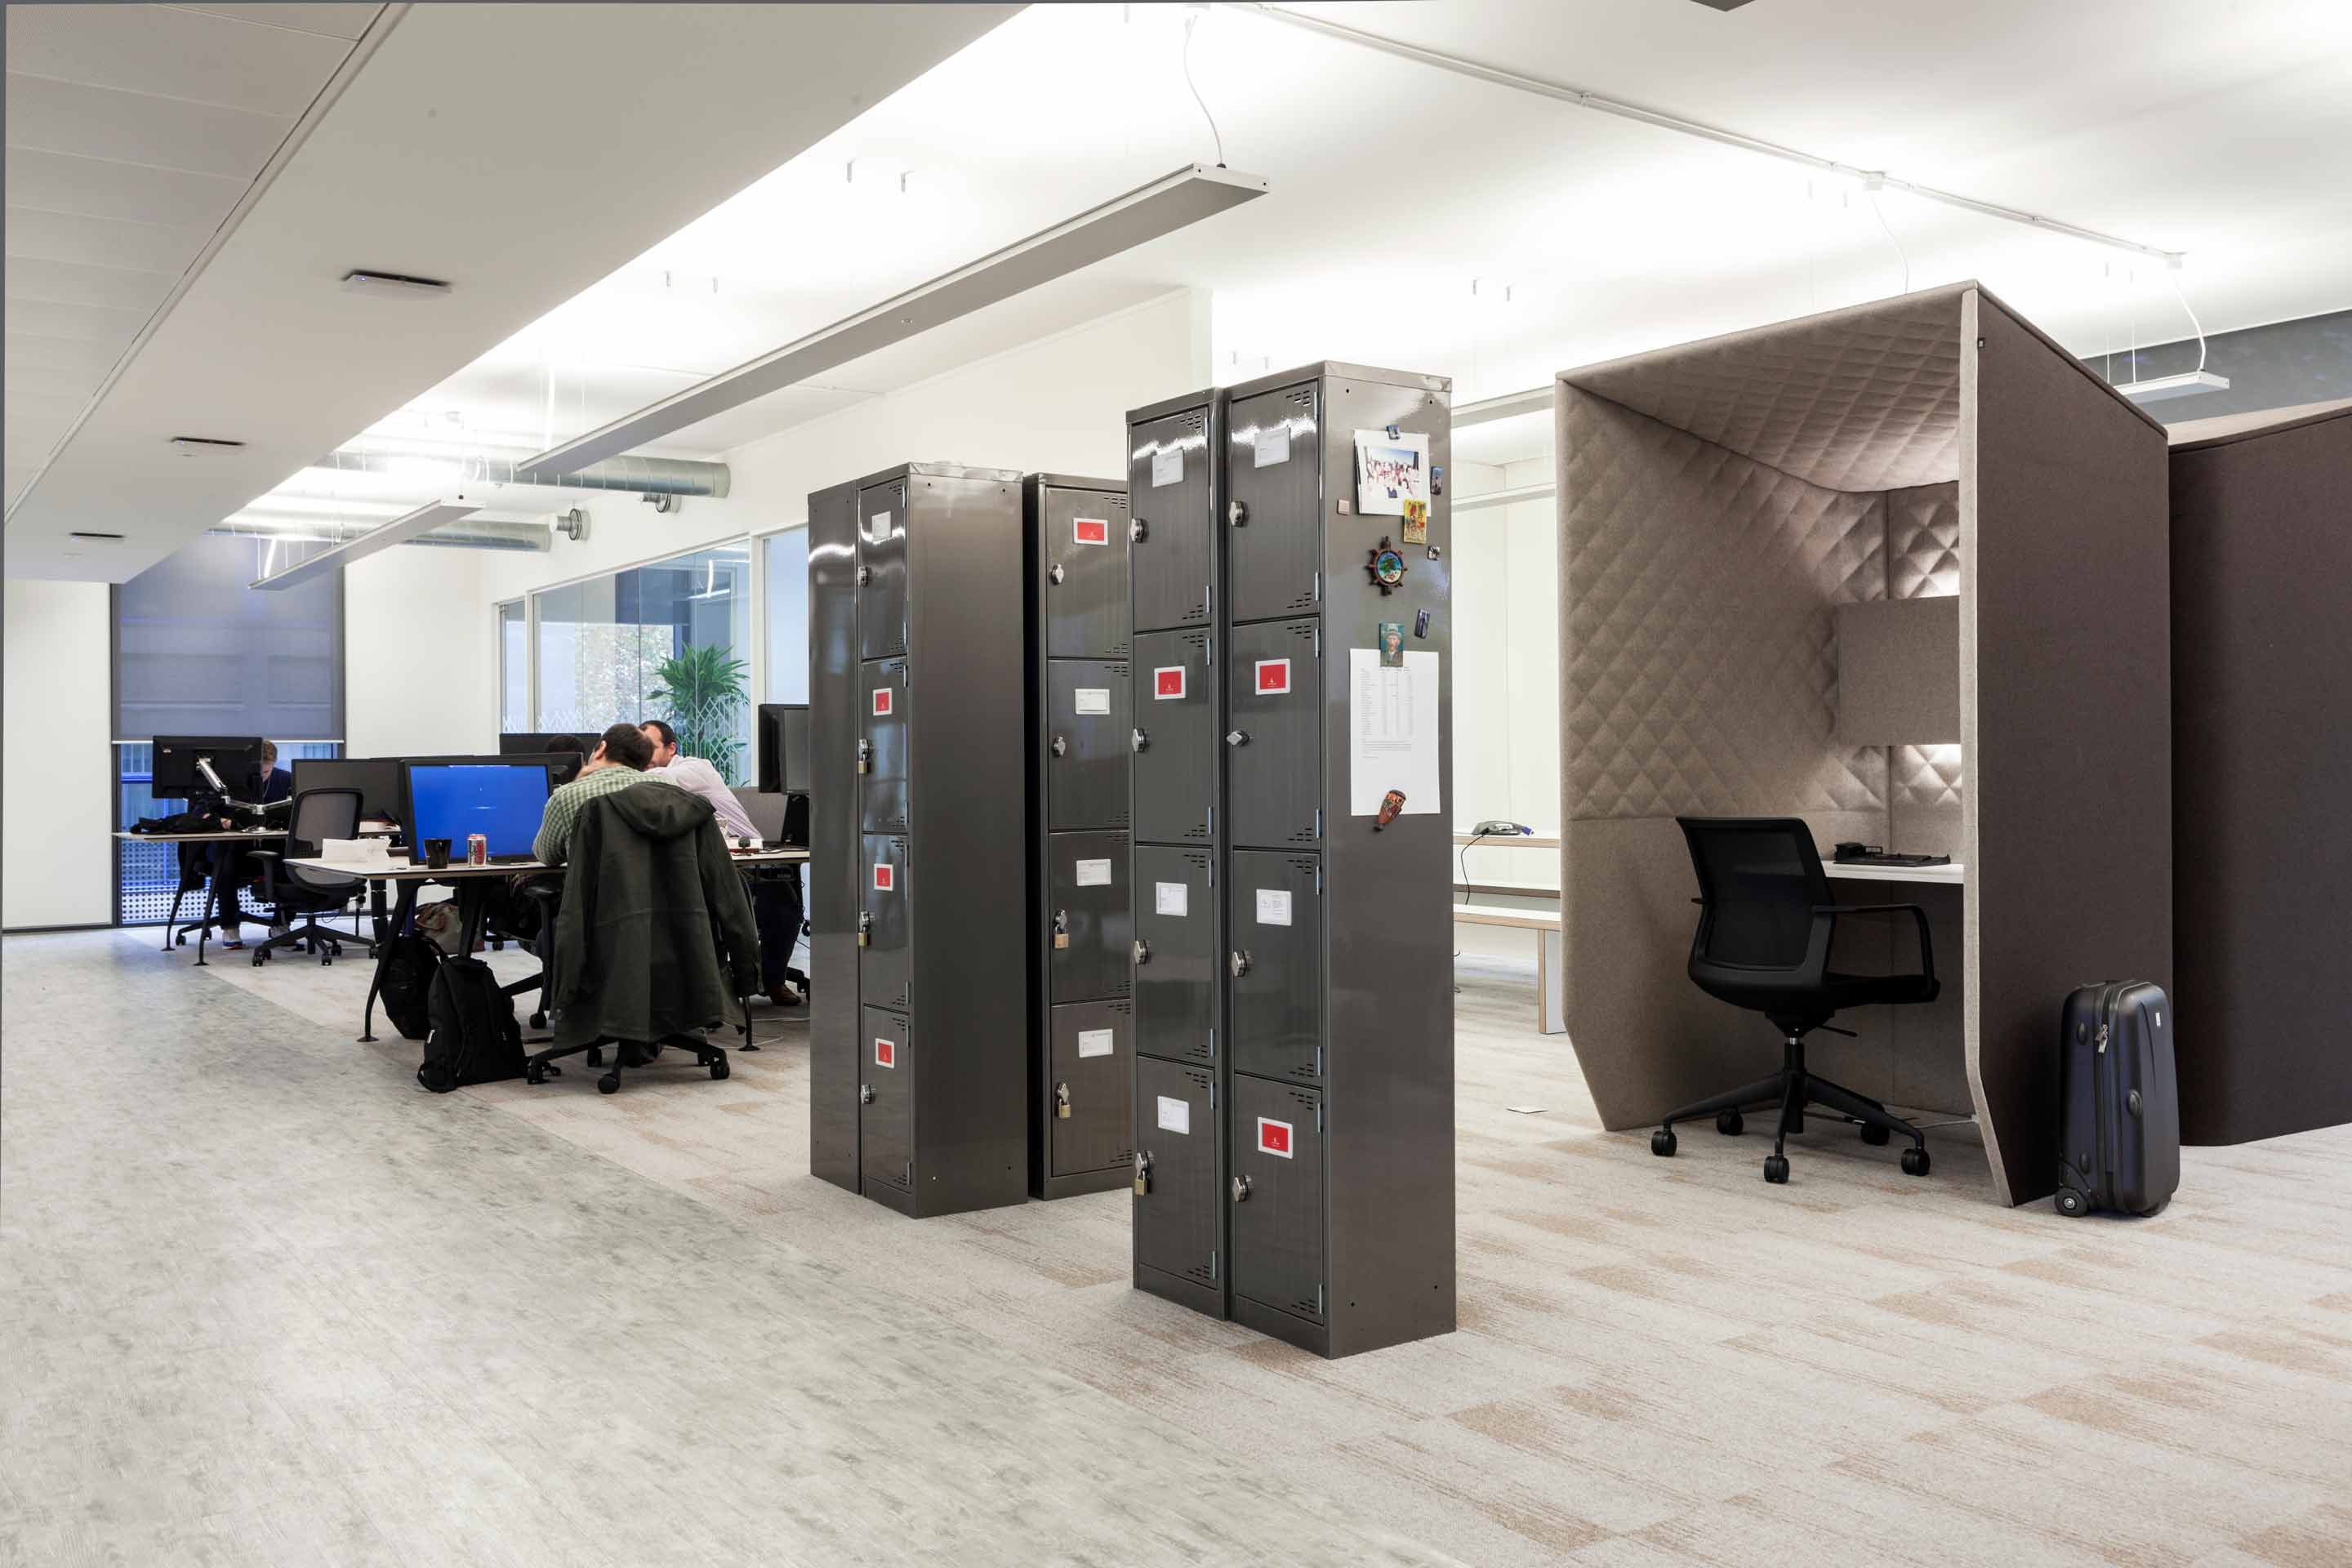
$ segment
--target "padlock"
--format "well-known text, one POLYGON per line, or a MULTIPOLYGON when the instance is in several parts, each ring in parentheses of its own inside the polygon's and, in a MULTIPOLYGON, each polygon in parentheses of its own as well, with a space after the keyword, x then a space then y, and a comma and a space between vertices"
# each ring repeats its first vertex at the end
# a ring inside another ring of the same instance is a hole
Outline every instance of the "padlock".
POLYGON ((1148 527, 1146 520, 1139 517, 1131 520, 1129 530, 1130 542, 1137 543, 1144 542, 1148 535, 1148 527))
POLYGON ((871 1104, 875 1102, 876 1096, 872 1085, 868 1083, 862 1083, 860 1089, 859 1100, 861 1104, 871 1104))
POLYGON ((1053 922, 1053 946, 1056 951, 1066 950, 1069 946, 1069 935, 1066 910, 1056 910, 1053 922))
POLYGON ((860 912, 857 934, 857 945, 862 948, 870 946, 872 918, 870 913, 860 912))
POLYGON ((1148 1152, 1138 1151, 1134 1157, 1133 1190, 1136 1195, 1148 1195, 1150 1192, 1151 1161, 1148 1152))
POLYGON ((1065 756, 1068 749, 1066 738, 1057 734, 1051 740, 1050 750, 1052 754, 1057 758, 1065 756))
POLYGON ((1057 1119, 1066 1120, 1071 1118, 1072 1107, 1069 1087, 1066 1082, 1060 1082, 1055 1087, 1055 1112, 1057 1119))
POLYGON ((871 768, 872 742, 867 740, 862 739, 857 742, 856 753, 856 772, 860 774, 869 773, 871 768))
POLYGON ((1065 566, 1059 563, 1055 563, 1049 569, 1047 575, 1050 583, 1056 585, 1060 584, 1065 579, 1065 566))

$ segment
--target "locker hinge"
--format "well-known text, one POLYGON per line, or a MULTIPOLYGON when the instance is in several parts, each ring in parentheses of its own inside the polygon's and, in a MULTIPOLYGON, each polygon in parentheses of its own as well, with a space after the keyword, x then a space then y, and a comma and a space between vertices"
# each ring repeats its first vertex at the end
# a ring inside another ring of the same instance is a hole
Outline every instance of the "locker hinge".
POLYGON ((1316 1302, 1315 1307, 1316 1314, 1319 1317, 1325 1315, 1325 1288, 1319 1281, 1316 1289, 1316 1302))
POLYGON ((1204 606, 1210 613, 1213 614, 1213 580, 1204 584, 1204 606))
POLYGON ((1311 641, 1311 650, 1315 657, 1320 658, 1320 627, 1319 623, 1313 628, 1311 641))
MULTIPOLYGON (((1318 1133, 1324 1131, 1324 1105, 1318 1100, 1316 1109, 1316 1129, 1318 1133)), ((1318 1047, 1318 1064, 1319 1072, 1321 1063, 1322 1047, 1318 1047)))
POLYGON ((1208 1053, 1210 1059, 1213 1061, 1216 1056, 1216 1031, 1213 1026, 1209 1030, 1208 1044, 1208 1053))
POLYGON ((1206 827, 1209 834, 1213 838, 1215 833, 1214 823, 1214 808, 1213 805, 1208 809, 1206 827))
MULTIPOLYGON (((1324 1076, 1324 1047, 1318 1043, 1315 1048, 1314 1064, 1315 1074, 1318 1079, 1324 1076)), ((1318 1119, 1317 1124, 1319 1132, 1321 1125, 1321 1110, 1318 1104, 1317 1115, 1318 1119)))
POLYGON ((1313 574, 1312 589, 1312 597, 1314 601, 1319 603, 1321 596, 1321 579, 1319 570, 1313 574))
POLYGON ((1213 1110, 1216 1105, 1216 1084, 1213 1081, 1209 1087, 1209 1107, 1213 1110))
POLYGON ((1213 665, 1215 657, 1215 642, 1213 635, 1204 642, 1204 664, 1213 665))
POLYGON ((1212 1280, 1219 1279, 1220 1252, 1213 1249, 1209 1262, 1209 1270, 1212 1280))
MULTIPOLYGON (((1323 890, 1323 872, 1319 859, 1315 868, 1315 892, 1319 896, 1323 890)), ((1319 837, 1320 826, 1318 811, 1318 833, 1319 837)))
POLYGON ((1314 811, 1313 836, 1318 841, 1323 836, 1322 810, 1318 807, 1314 811))

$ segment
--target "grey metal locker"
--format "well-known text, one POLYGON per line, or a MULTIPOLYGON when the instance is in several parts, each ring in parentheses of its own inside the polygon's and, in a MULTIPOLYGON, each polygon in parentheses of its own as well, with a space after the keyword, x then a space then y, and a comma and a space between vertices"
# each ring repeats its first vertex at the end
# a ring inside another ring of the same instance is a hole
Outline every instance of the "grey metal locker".
POLYGON ((1066 833, 1048 836, 1045 913, 1049 993, 1054 1004, 1127 994, 1129 985, 1129 954, 1132 939, 1129 843, 1124 833, 1066 833))
POLYGON ((1314 855, 1236 849, 1229 858, 1227 916, 1231 1071, 1294 1082, 1315 1083, 1322 1078, 1325 923, 1319 858, 1314 855))
POLYGON ((912 1188, 914 1076, 908 1020, 904 1016, 870 1007, 863 1009, 862 1074, 859 1111, 861 1163, 864 1178, 903 1192, 912 1188))
POLYGON ((1031 934, 1020 919, 988 918, 1028 876, 1028 835, 986 827, 1022 821, 1028 794, 1025 728, 1030 703, 1023 658, 1026 595, 1019 475, 1004 471, 912 463, 811 495, 812 877, 811 1172, 915 1217, 1023 1201, 1026 1184, 1025 1068, 1037 1030, 1027 986, 1003 983, 1024 965, 1031 934))
POLYGON ((1327 1215, 1321 1094, 1314 1090, 1236 1074, 1232 1078, 1230 1217, 1234 1294, 1287 1314, 1318 1321, 1325 1317, 1327 1215))
POLYGON ((862 831, 869 833, 905 833, 908 825, 906 661, 901 658, 864 663, 860 678, 858 767, 857 785, 862 831))
POLYGON ((1213 428, 1218 403, 1213 394, 1202 393, 1129 414, 1130 570, 1134 628, 1139 632, 1208 623, 1216 533, 1213 428))
POLYGON ((1213 683, 1212 636, 1205 628, 1141 633, 1134 640, 1130 738, 1133 788, 1132 828, 1139 841, 1203 844, 1210 838, 1216 780, 1219 695, 1213 683))
POLYGON ((1228 729, 1226 732, 1230 842, 1236 847, 1312 847, 1319 842, 1323 805, 1326 695, 1321 658, 1322 621, 1297 618, 1234 626, 1227 635, 1228 729))
POLYGON ((1119 999, 1066 1004, 1052 1009, 1050 1018, 1049 1072, 1054 1111, 1047 1122, 1050 1173, 1062 1178, 1084 1177, 1109 1168, 1125 1179, 1133 1151, 1130 1086, 1134 1068, 1132 1004, 1119 999))
POLYGON ((1037 473, 1023 480, 1028 599, 1027 666, 1030 683, 1027 932, 1033 944, 1026 982, 1042 1030, 1029 1056, 1029 1185, 1033 1195, 1049 1199, 1114 1189, 1130 1180, 1133 1020, 1129 1004, 1130 901, 1131 721, 1128 496, 1118 480, 1037 473))
POLYGON ((1129 650, 1129 519, 1128 498, 1122 490, 1095 483, 1084 488, 1055 484, 1041 488, 1041 545, 1045 568, 1042 615, 1045 656, 1053 659, 1123 658, 1129 650))
POLYGON ((1321 598, 1323 556, 1320 521, 1323 482, 1317 412, 1318 384, 1312 382, 1234 398, 1227 417, 1227 538, 1230 621, 1248 622, 1314 611, 1321 598))
POLYGON ((1136 1010, 1136 1049, 1143 1054, 1206 1066, 1216 1061, 1217 970, 1223 958, 1217 947, 1218 919, 1212 857, 1208 849, 1139 843, 1134 847, 1132 993, 1136 1010))
POLYGON ((1129 666, 1123 660, 1058 658, 1047 660, 1045 773, 1048 831, 1128 827, 1131 808, 1129 773, 1132 756, 1129 666))
POLYGON ((1224 1220, 1223 1126, 1216 1097, 1217 1077, 1212 1070, 1140 1057, 1136 1058, 1132 1219, 1134 1266, 1139 1285, 1219 1317, 1225 1316, 1222 1258, 1224 1220))
POLYGON ((860 999, 865 1005, 904 1011, 909 1006, 912 971, 911 922, 908 911, 909 843, 905 837, 869 834, 862 837, 858 969, 860 999))

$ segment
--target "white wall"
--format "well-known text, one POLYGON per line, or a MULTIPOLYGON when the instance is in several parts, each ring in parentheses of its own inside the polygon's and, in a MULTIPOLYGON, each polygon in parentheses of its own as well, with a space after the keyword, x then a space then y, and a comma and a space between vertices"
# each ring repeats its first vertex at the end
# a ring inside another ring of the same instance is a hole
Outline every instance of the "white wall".
MULTIPOLYGON (((1557 834, 1560 792, 1559 717, 1558 701, 1559 614, 1556 511, 1549 499, 1454 513, 1454 822, 1459 830, 1489 816, 1517 821, 1549 836, 1557 834)), ((1549 458, 1499 467, 1468 464, 1457 467, 1457 497, 1550 481, 1549 458)), ((1509 880, 1473 865, 1475 880, 1509 880)))
POLYGON ((0 925, 9 929, 110 923, 112 918, 113 805, 116 773, 113 751, 110 588, 102 583, 8 580, 5 587, 5 710, 0 719, 12 740, 0 776, 0 925))
MULTIPOLYGON (((345 568, 345 755, 354 757, 491 752, 497 749, 497 648, 488 628, 484 572, 488 552, 401 544, 345 568)), ((554 558, 552 552, 528 557, 542 563, 554 558)))

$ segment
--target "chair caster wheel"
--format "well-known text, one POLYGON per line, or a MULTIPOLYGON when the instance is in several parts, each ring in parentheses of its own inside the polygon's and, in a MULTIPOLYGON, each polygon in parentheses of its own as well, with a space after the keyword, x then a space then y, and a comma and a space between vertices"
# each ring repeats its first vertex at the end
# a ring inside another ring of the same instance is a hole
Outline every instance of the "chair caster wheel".
POLYGON ((1744 1119, 1739 1110, 1734 1109, 1718 1113, 1715 1122, 1718 1133, 1725 1136, 1738 1136, 1744 1131, 1744 1119))
POLYGON ((1651 1142, 1652 1152, 1658 1157, 1671 1157, 1676 1152, 1677 1138, 1671 1129, 1663 1128, 1653 1132, 1651 1142))
POLYGON ((725 1079, 730 1076, 730 1063, 723 1056, 713 1059, 709 1065, 709 1074, 710 1079, 714 1080, 725 1079))
POLYGON ((257 968, 263 966, 266 961, 266 954, 257 952, 250 960, 251 966, 257 968))
POLYGON ((527 1083, 533 1085, 544 1084, 546 1078, 546 1064, 533 1062, 527 1065, 525 1077, 527 1083))
POLYGON ((1763 1165, 1763 1175, 1768 1184, 1786 1184, 1790 1178, 1790 1164, 1785 1156, 1779 1154, 1767 1156, 1763 1165))
POLYGON ((620 1086, 620 1074, 616 1071, 607 1071, 598 1079, 597 1087, 599 1092, 607 1095, 616 1093, 620 1086))
POLYGON ((532 1013, 530 1017, 530 1025, 534 1029, 544 1029, 547 1026, 547 1018, 544 1011, 532 1013))
POLYGON ((322 967, 331 966, 334 961, 333 956, 322 956, 320 963, 322 967))
POLYGON ((592 1047, 586 1052, 586 1059, 589 1065, 600 1067, 603 1063, 603 1052, 601 1047, 592 1047))
POLYGON ((1929 1173, 1930 1163, 1927 1152, 1924 1147, 1915 1146, 1903 1152, 1901 1158, 1901 1167, 1904 1173, 1913 1176, 1923 1177, 1929 1173))
POLYGON ((2061 1215, 2069 1217, 2082 1217, 2091 1210, 2085 1194, 2075 1189, 2061 1188, 2055 1195, 2053 1201, 2056 1211, 2061 1215))
POLYGON ((1861 1141, 1865 1144, 1873 1146, 1883 1146, 1890 1142, 1890 1129, 1872 1123, 1864 1123, 1860 1131, 1861 1141))

